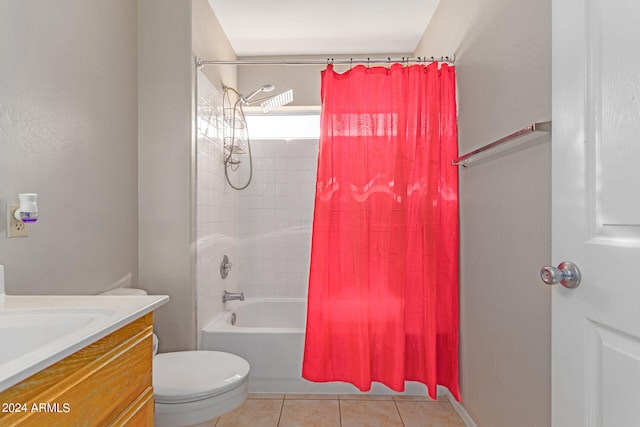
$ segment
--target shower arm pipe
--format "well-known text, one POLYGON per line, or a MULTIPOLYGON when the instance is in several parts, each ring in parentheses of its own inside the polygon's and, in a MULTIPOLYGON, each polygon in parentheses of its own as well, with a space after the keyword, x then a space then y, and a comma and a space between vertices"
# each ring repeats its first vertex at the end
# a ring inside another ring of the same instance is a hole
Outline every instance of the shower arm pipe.
POLYGON ((388 65, 394 63, 408 64, 413 63, 417 64, 421 63, 444 62, 454 64, 455 60, 454 55, 441 57, 409 57, 393 58, 389 57, 385 58, 352 58, 344 59, 324 58, 310 59, 288 58, 266 59, 250 59, 228 60, 204 60, 198 57, 195 60, 197 68, 201 68, 206 65, 308 65, 327 65, 331 64, 340 65, 367 64, 365 65, 378 64, 383 64, 388 65))
POLYGON ((237 90, 232 87, 224 85, 221 87, 225 90, 230 90, 235 93, 238 97, 239 98, 243 97, 243 95, 237 91, 237 90))

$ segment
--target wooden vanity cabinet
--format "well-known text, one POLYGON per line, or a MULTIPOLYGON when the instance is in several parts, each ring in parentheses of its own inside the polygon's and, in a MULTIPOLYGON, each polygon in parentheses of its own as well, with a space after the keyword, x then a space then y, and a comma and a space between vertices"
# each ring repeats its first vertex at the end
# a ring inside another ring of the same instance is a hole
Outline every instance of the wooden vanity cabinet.
POLYGON ((154 405, 152 382, 152 313, 148 313, 118 330, 0 393, 0 406, 0 426, 126 426, 153 426, 154 405))

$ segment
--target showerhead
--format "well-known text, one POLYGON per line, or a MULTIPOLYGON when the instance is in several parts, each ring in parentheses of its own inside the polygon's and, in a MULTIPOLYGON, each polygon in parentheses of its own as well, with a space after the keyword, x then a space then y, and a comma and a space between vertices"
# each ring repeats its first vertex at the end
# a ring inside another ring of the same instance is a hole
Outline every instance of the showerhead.
POLYGON ((252 97, 253 98, 256 95, 261 92, 270 92, 274 90, 275 86, 271 84, 266 84, 251 93, 247 96, 243 96, 242 98, 245 103, 248 103, 252 97))
POLYGON ((273 110, 287 104, 291 103, 293 100, 293 92, 291 88, 289 90, 280 94, 267 99, 260 103, 264 114, 265 113, 268 113, 273 110))
POLYGON ((246 96, 240 94, 237 90, 223 85, 224 90, 230 90, 238 95, 238 99, 236 103, 241 103, 245 105, 254 105, 259 103, 262 107, 263 113, 267 113, 281 106, 291 103, 293 100, 293 92, 291 89, 278 95, 271 97, 265 97, 254 100, 250 100, 261 92, 272 92, 275 88, 275 86, 271 84, 265 84, 248 95, 246 96))

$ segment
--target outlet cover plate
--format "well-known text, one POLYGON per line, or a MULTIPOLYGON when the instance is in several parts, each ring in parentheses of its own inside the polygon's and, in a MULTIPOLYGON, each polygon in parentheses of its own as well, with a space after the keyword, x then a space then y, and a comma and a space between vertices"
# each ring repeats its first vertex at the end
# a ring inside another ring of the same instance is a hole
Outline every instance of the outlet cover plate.
POLYGON ((14 216, 14 212, 19 208, 19 204, 7 204, 7 238, 24 237, 29 237, 29 224, 24 223, 16 220, 14 216))

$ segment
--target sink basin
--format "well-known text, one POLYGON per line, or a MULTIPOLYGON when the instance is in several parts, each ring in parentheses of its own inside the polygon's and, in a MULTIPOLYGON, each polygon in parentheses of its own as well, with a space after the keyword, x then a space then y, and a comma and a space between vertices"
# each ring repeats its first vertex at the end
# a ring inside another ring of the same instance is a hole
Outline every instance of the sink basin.
POLYGON ((31 309, 9 310, 0 312, 0 341, 2 345, 0 352, 0 365, 39 348, 47 344, 83 328, 96 320, 102 319, 114 313, 114 310, 102 308, 86 309, 48 308, 46 309, 31 309))

